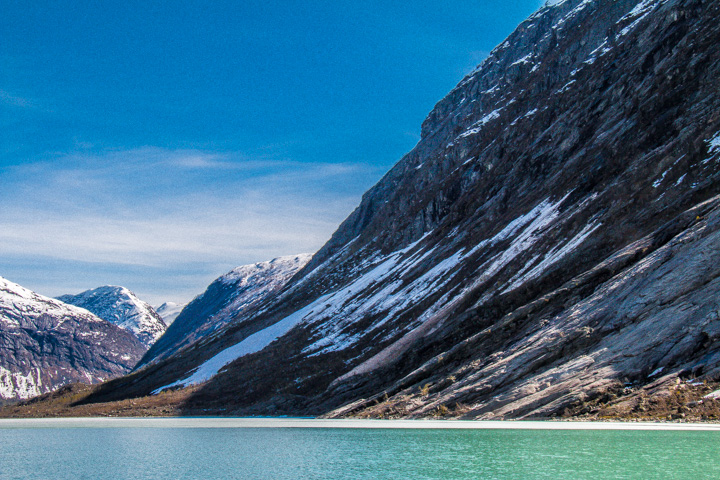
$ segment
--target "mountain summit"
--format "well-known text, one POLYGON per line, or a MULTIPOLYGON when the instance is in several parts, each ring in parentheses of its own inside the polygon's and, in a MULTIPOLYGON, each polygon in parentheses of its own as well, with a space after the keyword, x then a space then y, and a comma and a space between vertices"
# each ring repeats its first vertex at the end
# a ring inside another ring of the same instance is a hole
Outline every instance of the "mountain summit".
POLYGON ((57 298, 63 302, 83 308, 108 321, 132 333, 145 345, 149 347, 163 334, 167 327, 158 313, 148 304, 140 299, 132 292, 126 288, 118 286, 104 286, 85 291, 76 295, 64 295, 57 298))
POLYGON ((311 259, 312 255, 302 254, 276 258, 272 260, 238 267, 218 278, 208 286, 205 292, 197 297, 184 308, 162 338, 151 348, 141 361, 140 365, 168 356, 226 326, 234 317, 258 304, 269 295, 277 291, 311 259))
POLYGON ((238 310, 223 328, 204 341, 100 388, 91 402, 138 396, 201 384, 183 405, 184 411, 244 414, 307 414, 408 417, 437 415, 464 418, 528 418, 586 411, 595 403, 629 394, 626 405, 667 394, 669 383, 690 376, 712 381, 720 375, 720 197, 720 48, 720 3, 706 0, 566 0, 540 10, 521 25, 433 109, 422 124, 421 141, 363 196, 361 203, 310 262, 277 293, 248 310, 238 310))

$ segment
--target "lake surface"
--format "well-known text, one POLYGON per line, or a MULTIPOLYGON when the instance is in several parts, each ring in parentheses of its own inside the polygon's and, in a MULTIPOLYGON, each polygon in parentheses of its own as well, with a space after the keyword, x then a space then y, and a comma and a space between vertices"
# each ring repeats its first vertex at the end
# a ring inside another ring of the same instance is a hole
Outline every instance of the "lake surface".
POLYGON ((647 430, 633 430, 633 425, 520 422, 392 422, 372 421, 360 422, 258 419, 173 419, 78 420, 0 420, 0 479, 166 479, 170 480, 195 479, 223 480, 228 479, 473 479, 521 480, 544 479, 720 479, 720 426, 641 425, 647 430))

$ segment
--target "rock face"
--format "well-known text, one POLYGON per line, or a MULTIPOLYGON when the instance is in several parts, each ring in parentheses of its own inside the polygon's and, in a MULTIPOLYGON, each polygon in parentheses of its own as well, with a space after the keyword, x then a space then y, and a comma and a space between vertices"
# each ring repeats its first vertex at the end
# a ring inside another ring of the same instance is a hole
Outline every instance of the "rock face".
POLYGON ((132 333, 148 348, 159 338, 163 335, 167 327, 160 315, 148 304, 139 299, 134 293, 123 287, 117 286, 105 286, 89 290, 76 295, 64 295, 57 298, 63 302, 83 308, 104 319, 132 333))
POLYGON ((54 390, 72 382, 97 383, 129 372, 145 351, 145 347, 130 333, 84 310, 35 293, 0 277, 0 399, 25 399, 54 390))
POLYGON ((165 324, 169 327, 174 321, 181 312, 185 305, 186 304, 179 304, 172 302, 166 302, 158 307, 154 307, 155 310, 162 319, 165 324))
POLYGON ((210 284, 204 293, 197 297, 184 308, 162 338, 152 347, 141 361, 139 366, 167 356, 201 339, 205 338, 225 326, 237 315, 257 304, 271 294, 277 291, 311 259, 311 254, 301 254, 276 258, 272 260, 238 267, 218 278, 210 284))
POLYGON ((329 241, 278 294, 237 315, 207 341, 105 386, 93 400, 142 395, 191 384, 204 384, 187 404, 187 410, 250 414, 308 414, 411 417, 437 415, 471 418, 519 418, 554 415, 630 385, 638 386, 683 372, 707 378, 720 376, 720 197, 720 22, 720 3, 706 0, 565 0, 536 12, 436 106, 422 125, 422 140, 371 190, 329 241))

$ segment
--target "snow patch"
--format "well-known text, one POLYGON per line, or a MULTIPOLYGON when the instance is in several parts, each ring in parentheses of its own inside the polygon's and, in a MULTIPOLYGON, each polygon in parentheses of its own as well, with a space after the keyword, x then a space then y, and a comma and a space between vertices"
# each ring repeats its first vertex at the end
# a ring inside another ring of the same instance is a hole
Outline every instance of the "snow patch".
POLYGON ((708 146, 708 152, 710 155, 709 157, 701 162, 703 165, 709 163, 718 152, 720 152, 720 132, 718 132, 711 139, 707 140, 708 146))
POLYGON ((669 169, 665 171, 661 174, 661 176, 651 185, 655 188, 658 188, 662 183, 663 181, 670 169, 669 169))
POLYGON ((326 310, 318 317, 312 319, 314 323, 322 323, 317 333, 321 338, 304 349, 304 353, 314 352, 312 355, 345 349, 357 342, 360 338, 368 333, 376 330, 398 315, 404 310, 411 307, 441 288, 455 275, 449 273, 469 255, 463 251, 459 251, 440 262, 421 276, 403 287, 402 275, 409 272, 433 251, 432 249, 421 254, 417 254, 392 268, 395 280, 366 299, 360 298, 362 291, 355 288, 348 289, 348 295, 343 295, 339 298, 331 297, 326 305, 326 310), (382 314, 382 319, 376 322, 367 330, 354 335, 346 335, 342 331, 353 324, 355 320, 367 314, 382 314))
POLYGON ((569 194, 569 193, 553 204, 548 198, 542 202, 527 214, 520 217, 509 224, 506 228, 493 238, 491 242, 499 241, 510 237, 515 236, 510 245, 500 253, 480 267, 481 274, 474 284, 479 286, 491 278, 519 255, 533 246, 539 238, 542 231, 552 223, 559 215, 559 207, 569 194))
POLYGON ((710 153, 714 153, 718 151, 720 151, 720 132, 718 132, 715 136, 708 141, 709 147, 709 151, 710 153))
POLYGON ((32 371, 25 374, 18 372, 14 373, 0 365, 0 398, 11 398, 28 399, 40 395, 42 393, 42 383, 39 369, 36 369, 34 376, 32 371))
POLYGON ((532 63, 531 57, 532 58, 533 57, 533 53, 532 52, 528 54, 512 63, 510 66, 513 66, 523 64, 532 63))
POLYGON ((572 10, 566 15, 553 25, 552 29, 557 29, 570 20, 586 8, 591 4, 593 0, 584 0, 579 4, 572 10))
POLYGON ((471 128, 458 136, 457 138, 465 138, 479 133, 485 125, 491 121, 500 117, 500 113, 504 108, 499 108, 487 114, 477 122, 471 126, 471 128))
POLYGON ((704 396, 703 398, 712 399, 720 399, 720 390, 716 390, 704 396))
POLYGON ((602 44, 599 46, 589 54, 587 59, 583 63, 588 65, 592 65, 599 58, 606 54, 612 50, 612 48, 608 46, 608 40, 606 37, 602 44))
POLYGON ((643 0, 636 5, 632 10, 618 21, 618 23, 622 23, 634 19, 634 21, 625 27, 618 33, 618 37, 622 37, 628 34, 639 25, 639 24, 656 6, 663 5, 668 0, 643 0))
POLYGON ((656 369, 647 377, 650 378, 655 377, 664 371, 664 367, 660 367, 656 369))
POLYGON ((572 85, 576 83, 576 79, 572 79, 561 88, 556 91, 555 94, 561 94, 568 90, 572 85))
POLYGON ((320 297, 316 302, 288 316, 274 324, 249 336, 240 342, 220 352, 196 368, 190 376, 154 390, 151 394, 155 395, 169 388, 180 386, 186 386, 204 383, 214 376, 225 366, 243 356, 258 352, 301 322, 305 316, 312 312, 317 303, 323 301, 325 297, 320 297))
POLYGON ((538 277, 549 267, 556 263, 583 243, 587 237, 591 235, 601 224, 587 224, 581 231, 561 248, 556 247, 546 254, 541 262, 525 273, 526 270, 533 264, 537 257, 535 257, 530 261, 526 265, 514 278, 510 280, 510 285, 501 293, 506 293, 515 289, 521 285, 538 277))

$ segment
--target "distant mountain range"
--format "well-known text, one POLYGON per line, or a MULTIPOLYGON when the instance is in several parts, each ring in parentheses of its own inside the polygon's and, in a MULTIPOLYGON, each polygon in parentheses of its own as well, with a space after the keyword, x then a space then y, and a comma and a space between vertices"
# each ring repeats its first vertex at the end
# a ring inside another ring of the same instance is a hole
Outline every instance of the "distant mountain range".
POLYGON ((97 383, 129 372, 147 349, 133 334, 96 316, 84 309, 69 305, 57 300, 42 296, 0 277, 0 399, 25 399, 49 392, 69 383, 97 383))
POLYGON ((239 267, 220 277, 187 307, 166 302, 158 308, 169 320, 170 326, 178 315, 180 320, 167 337, 163 337, 167 327, 161 315, 126 288, 118 286, 103 286, 74 295, 64 295, 55 299, 44 297, 0 277, 0 340, 0 400, 25 399, 56 390, 64 385, 77 382, 94 384, 127 373, 136 365, 148 348, 162 337, 165 342, 146 357, 150 360, 165 356, 206 337, 227 323, 234 313, 247 309, 279 289, 310 259, 312 255, 295 255, 239 267))
POLYGON ((179 304, 172 302, 166 302, 161 305, 157 307, 154 307, 155 310, 162 319, 165 324, 169 327, 174 321, 180 313, 185 306, 185 304, 179 304))

